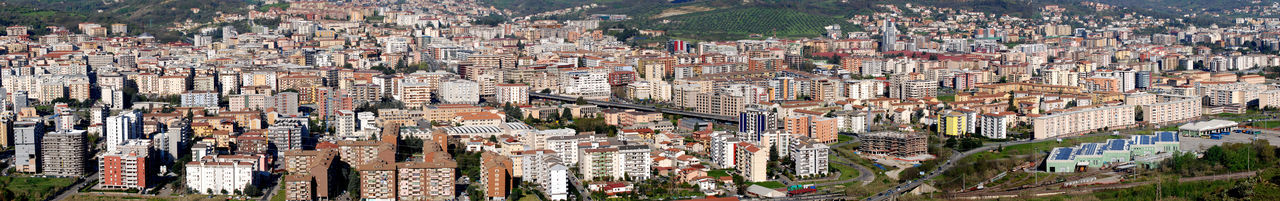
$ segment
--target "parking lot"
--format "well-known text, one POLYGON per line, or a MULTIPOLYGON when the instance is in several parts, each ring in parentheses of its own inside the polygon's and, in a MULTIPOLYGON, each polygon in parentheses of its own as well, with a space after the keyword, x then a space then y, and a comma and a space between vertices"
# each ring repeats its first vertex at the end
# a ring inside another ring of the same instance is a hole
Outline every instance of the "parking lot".
MULTIPOLYGON (((1182 137, 1180 147, 1182 151, 1191 152, 1199 152, 1207 149, 1215 145, 1220 145, 1227 142, 1238 143, 1250 143, 1254 135, 1239 133, 1233 133, 1230 135, 1225 135, 1219 140, 1196 137, 1182 137)), ((1265 133, 1257 135, 1257 140, 1267 140, 1272 146, 1280 146, 1280 135, 1272 133, 1265 133)))

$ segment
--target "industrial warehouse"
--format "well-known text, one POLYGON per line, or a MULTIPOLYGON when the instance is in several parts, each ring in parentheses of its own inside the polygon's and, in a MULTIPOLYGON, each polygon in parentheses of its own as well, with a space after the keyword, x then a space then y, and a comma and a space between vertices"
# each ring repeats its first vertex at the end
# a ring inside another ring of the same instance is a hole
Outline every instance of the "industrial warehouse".
POLYGON ((1180 136, 1175 132, 1159 132, 1154 135, 1135 135, 1127 139, 1112 139, 1102 143, 1087 143, 1072 147, 1061 147, 1053 149, 1046 161, 1046 172, 1072 172, 1085 171, 1090 168, 1110 167, 1125 164, 1133 163, 1151 166, 1156 164, 1161 160, 1169 156, 1180 148, 1180 136))

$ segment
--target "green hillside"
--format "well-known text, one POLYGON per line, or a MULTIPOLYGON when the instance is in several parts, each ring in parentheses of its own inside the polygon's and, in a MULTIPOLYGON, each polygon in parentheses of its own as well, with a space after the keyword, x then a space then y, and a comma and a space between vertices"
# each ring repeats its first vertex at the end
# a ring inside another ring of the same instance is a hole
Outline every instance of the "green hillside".
POLYGON ((825 33, 824 26, 835 24, 840 24, 848 30, 853 30, 854 26, 840 18, 802 12, 790 9, 759 7, 735 7, 723 9, 679 15, 655 19, 643 19, 634 21, 637 27, 648 29, 667 30, 669 35, 677 37, 702 40, 733 39, 747 38, 751 34, 760 34, 764 36, 793 37, 818 37, 825 33))
POLYGON ((130 35, 145 33, 150 33, 162 41, 175 41, 181 39, 181 33, 168 31, 164 28, 171 27, 173 22, 181 22, 189 19, 195 22, 207 22, 218 16, 218 12, 227 13, 247 13, 247 6, 257 3, 243 0, 205 0, 193 1, 159 0, 86 1, 63 0, 9 0, 0 3, 0 25, 6 26, 19 25, 32 26, 33 35, 40 35, 47 34, 46 26, 61 26, 74 29, 78 23, 91 22, 106 25, 114 23, 120 23, 129 24, 130 35), (198 8, 200 12, 192 12, 192 8, 198 8))

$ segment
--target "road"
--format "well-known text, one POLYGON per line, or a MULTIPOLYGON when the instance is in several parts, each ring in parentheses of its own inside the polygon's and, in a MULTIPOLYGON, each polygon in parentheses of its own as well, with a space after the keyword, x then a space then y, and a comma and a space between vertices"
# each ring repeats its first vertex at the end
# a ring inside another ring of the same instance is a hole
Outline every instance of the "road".
POLYGON ((51 200, 58 201, 65 200, 71 196, 77 193, 82 188, 90 182, 92 181, 97 182, 99 175, 95 173, 79 181, 68 188, 60 192, 51 200))
POLYGON ((568 178, 570 182, 570 184, 574 186, 576 190, 580 191, 579 192, 579 196, 583 199, 581 200, 590 201, 590 194, 585 187, 577 177, 573 175, 569 175, 568 178))
POLYGON ((270 190, 266 191, 262 197, 259 199, 262 201, 266 201, 270 200, 273 195, 279 190, 279 188, 285 184, 283 180, 283 176, 280 176, 280 181, 275 184, 270 190))
POLYGON ((867 198, 867 200, 877 201, 886 200, 896 197, 903 192, 913 189, 919 186, 924 182, 932 179, 954 167, 954 162, 973 154, 989 151, 1000 146, 1009 146, 1041 142, 1062 139, 1077 138, 1081 137, 1094 136, 1109 135, 1109 133, 1095 133, 1092 134, 1059 138, 1044 139, 1025 141, 1005 142, 985 145, 985 146, 957 154, 954 154, 935 170, 921 178, 907 183, 903 183, 871 197, 867 198))
MULTIPOLYGON (((1023 191, 995 192, 978 192, 958 194, 954 197, 947 198, 950 199, 995 199, 1011 197, 1015 197, 1028 194, 1033 195, 1048 195, 1088 193, 1101 190, 1132 188, 1138 186, 1149 185, 1157 181, 1142 181, 1144 182, 1125 183, 1076 188, 1052 190, 1027 192, 1023 191)), ((1256 175, 1258 171, 1250 171, 1246 172, 1241 172, 1197 177, 1181 178, 1177 182, 1209 181, 1222 180, 1238 179, 1251 177, 1256 175)))
MULTIPOLYGON (((672 114, 714 120, 737 123, 740 120, 734 116, 725 116, 687 111, 674 109, 664 109, 646 105, 642 105, 611 101, 585 100, 590 104, 606 107, 622 108, 639 110, 672 114)), ((564 96, 540 93, 529 93, 531 98, 537 98, 555 100, 567 102, 572 102, 577 100, 577 98, 573 97, 564 96)))
MULTIPOLYGON (((861 181, 864 185, 873 181, 875 174, 867 167, 861 165, 849 163, 840 162, 833 160, 828 160, 829 163, 834 163, 855 168, 859 171, 858 177, 844 180, 827 182, 815 184, 815 186, 821 187, 847 184, 856 181, 861 181)), ((856 136, 844 134, 843 135, 854 137, 854 139, 828 146, 832 148, 842 146, 861 141, 856 136)), ((793 181, 785 177, 780 177, 780 182, 788 186, 797 184, 797 181, 793 181)), ((839 154, 839 152, 832 150, 830 150, 829 156, 834 156, 848 159, 848 157, 839 154)), ((837 171, 834 177, 837 178, 843 174, 837 171)))

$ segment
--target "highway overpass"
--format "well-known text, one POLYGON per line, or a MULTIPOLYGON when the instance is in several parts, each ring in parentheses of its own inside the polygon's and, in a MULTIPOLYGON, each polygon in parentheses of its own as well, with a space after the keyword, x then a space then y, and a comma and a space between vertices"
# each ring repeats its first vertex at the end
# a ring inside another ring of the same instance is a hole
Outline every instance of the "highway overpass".
MULTIPOLYGON (((692 117, 719 121, 724 122, 729 122, 738 123, 738 118, 731 116, 725 116, 687 111, 674 109, 664 109, 651 106, 616 102, 592 100, 587 100, 588 103, 603 107, 617 108, 632 109, 641 111, 658 112, 669 114, 674 114, 688 117, 692 117)), ((535 98, 561 101, 568 102, 575 102, 578 97, 572 97, 540 93, 530 93, 530 98, 535 98)))

